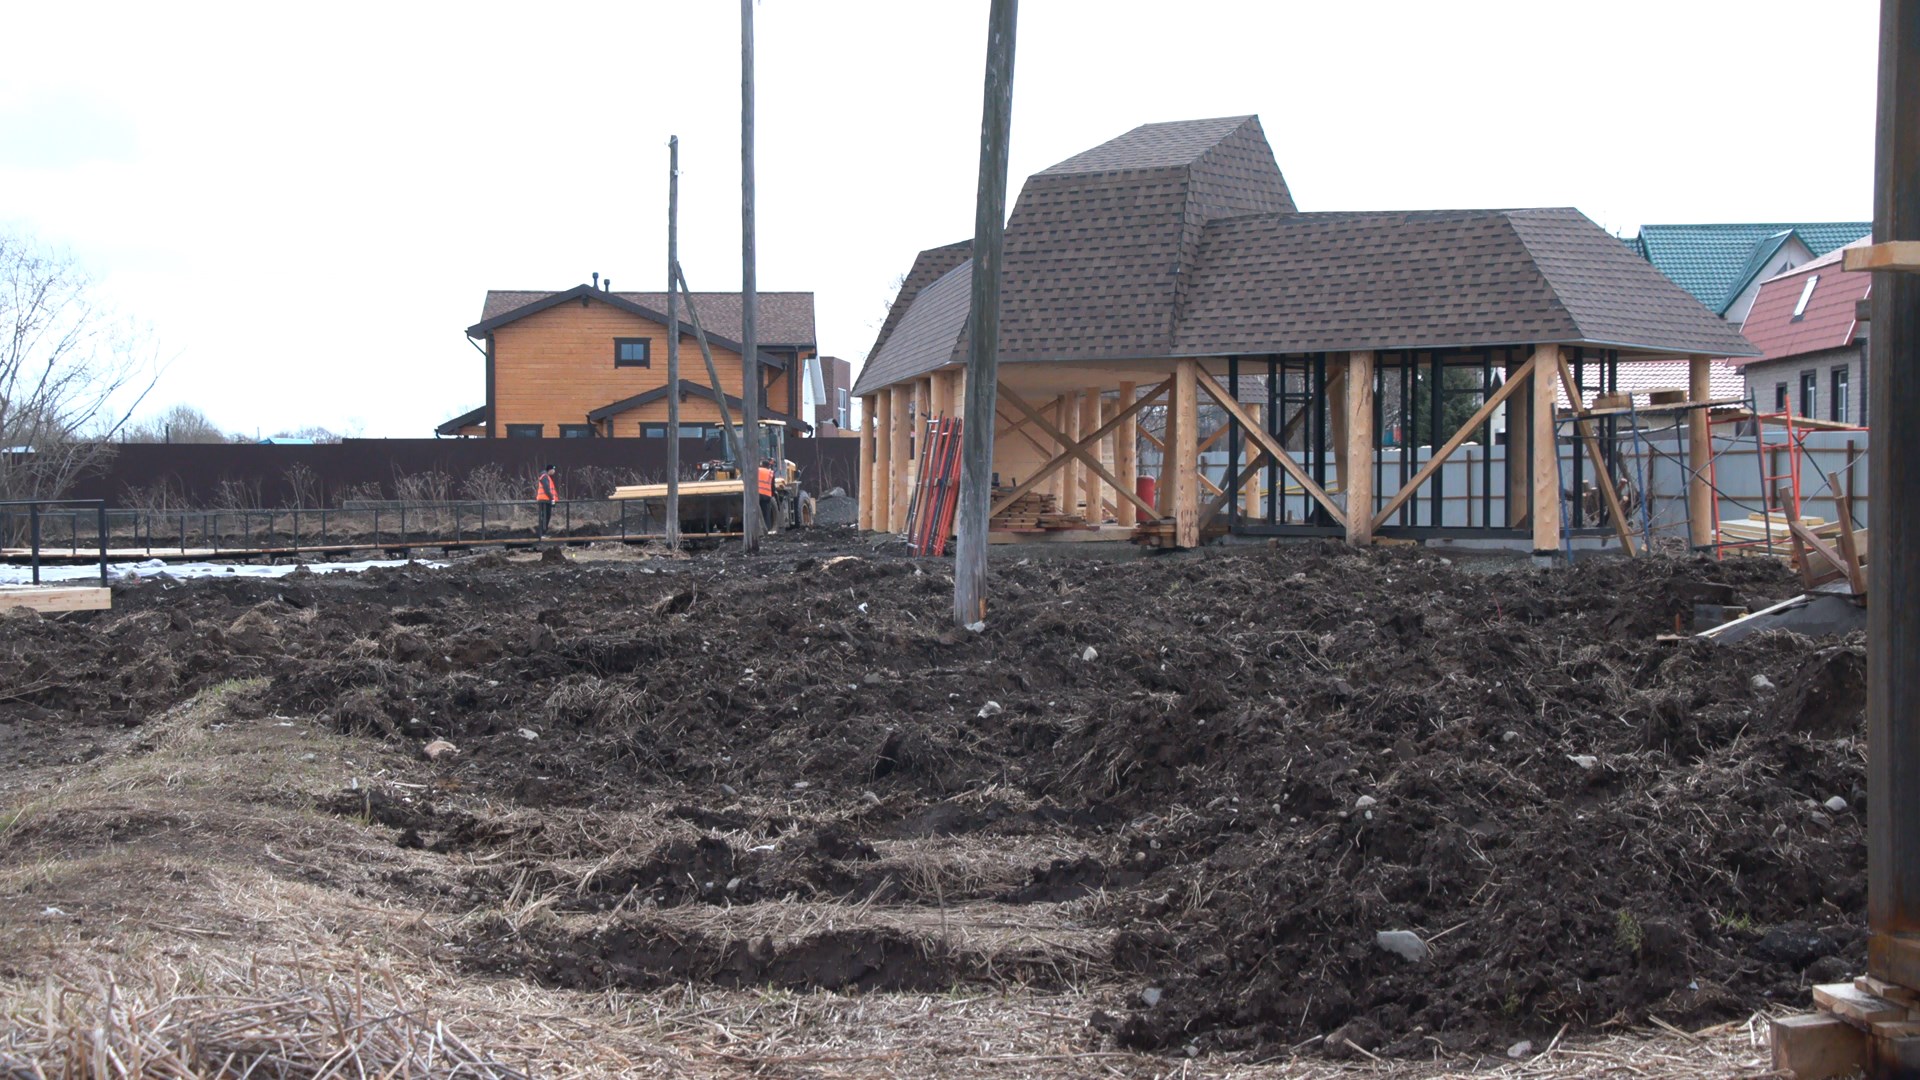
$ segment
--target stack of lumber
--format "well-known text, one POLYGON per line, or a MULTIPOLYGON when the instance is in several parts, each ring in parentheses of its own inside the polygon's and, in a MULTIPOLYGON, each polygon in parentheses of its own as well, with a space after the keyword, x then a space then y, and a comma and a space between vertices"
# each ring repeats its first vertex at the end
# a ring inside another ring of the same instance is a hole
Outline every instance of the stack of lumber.
MULTIPOLYGON (((1176 526, 1173 518, 1163 518, 1155 520, 1143 521, 1135 525, 1132 538, 1133 542, 1156 548, 1176 548, 1176 526)), ((1200 540, 1203 544, 1227 534, 1228 526, 1217 518, 1201 527, 1200 540)))
MULTIPOLYGON (((990 527, 993 531, 1046 531, 1062 529, 1085 529, 1090 527, 1084 516, 1076 513, 1062 513, 1056 494, 1033 491, 1022 496, 991 520, 990 527)), ((1010 490, 997 490, 994 495, 996 501, 1008 494, 1010 490)))
POLYGON ((1771 1022, 1772 1061, 1776 1074, 1808 1078, 1853 1075, 1908 1075, 1920 1065, 1920 992, 1865 975, 1849 982, 1813 986, 1815 1011, 1801 1015, 1775 1018, 1771 1022), (1896 1066, 1885 1073, 1874 1072, 1875 1064, 1896 1066))
MULTIPOLYGON (((1770 537, 1777 544, 1787 544, 1790 534, 1790 525, 1787 516, 1777 511, 1766 514, 1752 513, 1745 519, 1726 519, 1721 521, 1719 527, 1722 542, 1727 544, 1748 543, 1763 543, 1770 537)), ((1800 524, 1812 529, 1818 529, 1827 525, 1826 520, 1818 517, 1801 517, 1800 524)))

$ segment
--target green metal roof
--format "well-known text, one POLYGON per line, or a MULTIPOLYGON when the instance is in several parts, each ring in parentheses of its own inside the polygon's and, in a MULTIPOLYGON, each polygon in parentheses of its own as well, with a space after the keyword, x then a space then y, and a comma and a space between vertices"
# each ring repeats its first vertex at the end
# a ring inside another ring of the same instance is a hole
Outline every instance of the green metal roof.
POLYGON ((1642 225, 1634 247, 1664 274, 1717 314, 1722 312, 1791 234, 1797 236, 1817 257, 1869 234, 1871 222, 1831 222, 1827 223, 1782 223, 1642 225))

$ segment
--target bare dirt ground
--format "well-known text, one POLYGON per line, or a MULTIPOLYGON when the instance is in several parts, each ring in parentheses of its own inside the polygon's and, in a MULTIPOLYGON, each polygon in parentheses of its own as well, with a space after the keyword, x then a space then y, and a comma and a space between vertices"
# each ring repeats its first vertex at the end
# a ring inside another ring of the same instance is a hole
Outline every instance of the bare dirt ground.
POLYGON ((1863 958, 1861 644, 1765 634, 1729 647, 1655 640, 1698 602, 1757 604, 1792 591, 1774 565, 1647 559, 1554 571, 1465 569, 1433 554, 1308 545, 1117 561, 1015 554, 995 562, 993 616, 978 635, 949 628, 949 568, 825 532, 773 541, 762 557, 601 552, 562 559, 476 557, 446 569, 128 586, 106 614, 0 616, 0 1075, 150 1055, 149 1075, 217 1075, 220 1061, 269 1060, 273 1075, 319 1075, 327 1058, 464 1075, 922 1076, 1729 1075, 1764 1069, 1763 1014, 1804 1005, 1808 984, 1857 971, 1863 958), (1394 930, 1417 934, 1427 955, 1408 960, 1376 944, 1394 930))

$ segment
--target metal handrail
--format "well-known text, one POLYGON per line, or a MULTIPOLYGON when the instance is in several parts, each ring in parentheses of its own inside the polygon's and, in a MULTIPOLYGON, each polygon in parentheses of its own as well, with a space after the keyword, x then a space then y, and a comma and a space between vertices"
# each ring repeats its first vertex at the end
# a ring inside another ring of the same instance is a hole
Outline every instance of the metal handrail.
MULTIPOLYGON (((103 499, 15 499, 0 501, 0 513, 11 507, 25 506, 28 514, 31 579, 34 585, 40 585, 41 520, 43 509, 57 507, 94 508, 96 516, 97 541, 99 554, 99 577, 102 588, 108 585, 107 509, 103 499)), ((77 554, 78 514, 78 509, 74 513, 74 523, 70 531, 71 550, 77 554)))

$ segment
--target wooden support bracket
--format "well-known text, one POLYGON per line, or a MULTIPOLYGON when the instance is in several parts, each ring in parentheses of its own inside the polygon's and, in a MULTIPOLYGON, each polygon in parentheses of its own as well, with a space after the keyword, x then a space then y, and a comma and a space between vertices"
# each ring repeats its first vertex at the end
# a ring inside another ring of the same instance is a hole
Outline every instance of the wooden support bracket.
POLYGON ((1920 241, 1888 241, 1870 245, 1843 249, 1843 269, 1850 272, 1870 271, 1920 272, 1920 241))

